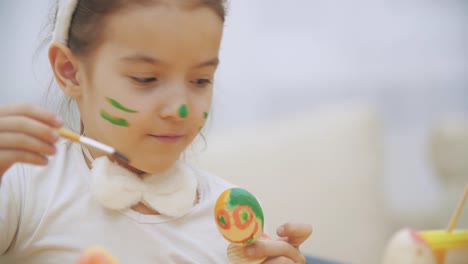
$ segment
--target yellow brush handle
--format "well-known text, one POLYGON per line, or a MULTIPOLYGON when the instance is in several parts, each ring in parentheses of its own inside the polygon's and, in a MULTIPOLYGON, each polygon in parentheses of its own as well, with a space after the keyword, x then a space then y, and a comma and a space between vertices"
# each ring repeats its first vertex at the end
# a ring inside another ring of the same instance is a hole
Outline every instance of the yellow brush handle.
POLYGON ((57 129, 57 131, 59 134, 59 135, 63 137, 71 140, 76 142, 80 142, 80 135, 73 132, 69 130, 63 129, 65 128, 59 128, 61 129, 57 129))
POLYGON ((419 234, 424 241, 433 249, 445 249, 464 248, 468 248, 468 230, 461 230, 449 232, 445 230, 431 230, 427 231, 420 231, 419 234))

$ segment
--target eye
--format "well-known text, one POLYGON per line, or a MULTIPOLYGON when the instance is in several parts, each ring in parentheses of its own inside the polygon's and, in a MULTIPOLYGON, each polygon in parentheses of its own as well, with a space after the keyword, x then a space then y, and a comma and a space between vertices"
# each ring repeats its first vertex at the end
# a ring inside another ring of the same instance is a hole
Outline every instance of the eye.
POLYGON ((243 230, 247 228, 253 221, 254 219, 254 215, 252 210, 249 206, 245 205, 239 205, 234 211, 233 215, 235 224, 239 229, 243 230))
POLYGON ((208 85, 212 84, 212 81, 208 79, 194 79, 196 80, 192 80, 191 83, 192 83, 199 87, 204 87, 208 85))
POLYGON ((153 77, 130 77, 132 80, 140 84, 149 84, 157 81, 157 78, 153 77))
POLYGON ((226 210, 223 209, 218 212, 217 217, 216 216, 218 226, 225 230, 230 229, 231 226, 229 214, 226 210))

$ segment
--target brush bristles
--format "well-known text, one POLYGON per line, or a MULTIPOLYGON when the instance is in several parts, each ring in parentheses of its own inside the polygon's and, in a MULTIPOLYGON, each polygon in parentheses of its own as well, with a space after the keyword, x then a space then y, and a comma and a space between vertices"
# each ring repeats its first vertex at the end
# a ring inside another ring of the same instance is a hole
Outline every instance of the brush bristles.
POLYGON ((126 162, 124 163, 128 163, 130 162, 129 158, 125 156, 125 155, 117 151, 113 153, 114 156, 120 160, 126 162))

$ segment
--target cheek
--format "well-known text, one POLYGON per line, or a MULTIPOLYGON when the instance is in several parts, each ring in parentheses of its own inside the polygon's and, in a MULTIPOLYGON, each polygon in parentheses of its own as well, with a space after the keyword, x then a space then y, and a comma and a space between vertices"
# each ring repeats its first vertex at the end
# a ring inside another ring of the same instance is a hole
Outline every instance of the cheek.
POLYGON ((110 66, 105 63, 104 59, 95 64, 87 64, 83 71, 82 82, 84 91, 82 101, 80 104, 80 108, 88 120, 86 123, 92 122, 101 130, 107 131, 111 130, 118 135, 121 128, 124 131, 140 123, 142 108, 144 105, 137 93, 133 93, 129 91, 129 86, 124 78, 113 70, 110 66))
POLYGON ((100 109, 104 106, 104 101, 100 89, 97 88, 98 84, 97 80, 91 80, 85 76, 80 80, 80 84, 82 93, 80 97, 76 99, 79 107, 80 111, 81 118, 89 131, 91 126, 89 126, 90 122, 94 123, 99 120, 99 113, 100 109))
POLYGON ((133 100, 127 96, 126 97, 117 95, 113 95, 103 96, 102 101, 101 107, 98 114, 104 120, 116 126, 125 127, 130 127, 135 118, 141 115, 139 110, 131 105, 134 105, 133 100))
POLYGON ((198 120, 198 122, 204 123, 209 116, 210 115, 212 99, 211 93, 209 94, 204 95, 206 96, 198 96, 191 102, 190 107, 193 113, 192 117, 198 120))
POLYGON ((131 127, 141 122, 144 117, 144 113, 148 110, 144 108, 149 104, 144 100, 148 101, 148 99, 130 91, 125 86, 120 83, 116 83, 115 85, 111 85, 95 94, 95 100, 99 108, 94 113, 104 122, 120 127, 131 127))

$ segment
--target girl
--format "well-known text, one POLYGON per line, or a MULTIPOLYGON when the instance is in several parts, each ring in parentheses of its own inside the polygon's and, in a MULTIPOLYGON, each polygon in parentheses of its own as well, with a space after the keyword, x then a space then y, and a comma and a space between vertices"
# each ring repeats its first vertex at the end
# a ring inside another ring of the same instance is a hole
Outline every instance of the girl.
MULTIPOLYGON (((56 81, 65 95, 77 103, 80 114, 81 132, 87 136, 114 147, 129 157, 130 163, 123 162, 96 149, 87 148, 59 139, 56 129, 63 126, 63 121, 52 113, 33 105, 9 105, 0 107, 0 202, 0 263, 75 263, 84 249, 93 246, 104 246, 122 263, 227 263, 226 254, 227 243, 217 230, 213 218, 213 206, 220 193, 233 185, 178 161, 180 155, 199 133, 209 114, 213 90, 213 78, 219 62, 218 55, 223 29, 225 10, 223 0, 62 0, 58 5, 53 40, 49 48, 49 59, 56 81)), ((246 248, 245 254, 250 257, 268 257, 267 263, 305 263, 298 247, 311 235, 311 226, 301 223, 287 223, 277 229, 278 239, 258 242, 246 248)))

